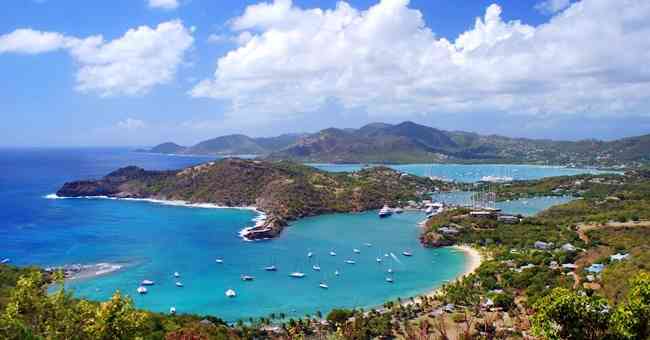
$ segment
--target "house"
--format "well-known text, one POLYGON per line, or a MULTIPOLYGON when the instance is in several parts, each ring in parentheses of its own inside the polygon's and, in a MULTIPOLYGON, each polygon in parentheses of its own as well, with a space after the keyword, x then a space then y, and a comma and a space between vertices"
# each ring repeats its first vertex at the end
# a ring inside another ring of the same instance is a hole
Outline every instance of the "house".
POLYGON ((541 241, 537 241, 534 243, 534 247, 537 249, 543 250, 547 250, 551 248, 553 244, 554 243, 549 243, 541 241))
POLYGON ((601 273, 605 266, 603 265, 605 264, 595 263, 593 264, 587 268, 585 270, 591 273, 601 273))
POLYGON ((459 230, 453 227, 449 227, 443 226, 438 229, 438 231, 444 234, 449 235, 455 235, 459 233, 459 230))
POLYGON ((571 243, 565 243, 561 248, 562 251, 567 252, 574 252, 576 251, 576 247, 570 244, 571 243))
POLYGON ((496 219, 500 222, 511 224, 519 223, 520 222, 520 218, 516 216, 512 215, 501 215, 496 219))
POLYGON ((562 264, 562 268, 565 269, 575 270, 577 267, 577 265, 572 263, 565 263, 567 264, 562 264))
POLYGON ((629 254, 625 254, 617 253, 618 254, 611 255, 610 258, 611 261, 619 261, 627 259, 629 256, 629 254))

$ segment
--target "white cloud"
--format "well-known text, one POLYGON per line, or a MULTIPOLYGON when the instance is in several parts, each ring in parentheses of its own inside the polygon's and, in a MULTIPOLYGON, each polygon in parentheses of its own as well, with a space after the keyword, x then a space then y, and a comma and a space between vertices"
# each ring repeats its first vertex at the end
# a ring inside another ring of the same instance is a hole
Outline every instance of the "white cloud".
POLYGON ((535 9, 539 11, 544 14, 553 14, 565 9, 571 4, 571 0, 543 0, 535 5, 535 9))
POLYGON ((144 121, 136 119, 131 118, 127 118, 127 119, 118 122, 117 125, 118 128, 123 129, 130 131, 137 130, 145 127, 146 125, 144 121))
POLYGON ((585 0, 574 3, 542 25, 533 26, 517 21, 504 21, 501 17, 501 8, 495 4, 488 7, 483 17, 476 19, 475 25, 452 41, 437 37, 426 25, 419 11, 408 7, 409 0, 383 0, 366 10, 357 10, 345 2, 339 2, 334 9, 303 9, 293 5, 290 0, 278 0, 247 7, 242 15, 230 21, 233 33, 249 37, 218 60, 214 76, 200 82, 189 93, 195 97, 209 97, 230 102, 230 116, 254 119, 281 117, 316 111, 332 100, 349 110, 362 109, 373 115, 402 115, 441 112, 499 112, 554 115, 578 113, 605 114, 647 112, 650 105, 650 38, 650 2, 642 0, 585 0))
POLYGON ((192 30, 187 28, 178 20, 161 23, 155 28, 144 26, 128 30, 123 36, 107 42, 102 36, 93 36, 82 39, 53 32, 44 32, 27 29, 19 29, 0 37, 0 53, 25 53, 34 54, 66 49, 79 65, 79 69, 76 75, 77 84, 76 89, 82 92, 93 92, 105 96, 125 94, 134 95, 146 93, 154 86, 167 83, 173 80, 186 52, 190 49, 193 43, 192 30))
POLYGON ((16 53, 35 54, 52 51, 64 48, 73 43, 77 39, 65 37, 64 35, 58 33, 37 31, 29 29, 18 29, 10 33, 0 36, 0 53, 7 53, 11 52, 16 53))
POLYGON ((147 0, 149 8, 157 8, 169 10, 176 9, 179 5, 179 1, 177 0, 147 0))

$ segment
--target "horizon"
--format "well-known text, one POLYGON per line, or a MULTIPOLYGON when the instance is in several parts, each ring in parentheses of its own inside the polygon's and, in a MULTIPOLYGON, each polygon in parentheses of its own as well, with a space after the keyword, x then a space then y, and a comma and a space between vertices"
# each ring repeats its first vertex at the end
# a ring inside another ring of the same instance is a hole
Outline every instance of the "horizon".
POLYGON ((594 139, 606 141, 650 134, 650 71, 648 61, 650 22, 638 19, 650 16, 650 9, 640 0, 631 0, 624 5, 604 0, 479 0, 459 6, 450 1, 400 0, 354 0, 346 2, 331 0, 250 0, 234 3, 215 3, 203 0, 117 0, 110 3, 58 2, 50 0, 11 2, 0 15, 0 72, 5 75, 0 96, 0 112, 4 118, 0 130, 0 147, 150 146, 170 141, 184 146, 231 133, 265 138, 286 133, 312 133, 328 128, 358 128, 372 122, 400 123, 405 120, 447 131, 462 131, 519 138, 571 141, 594 139), (70 18, 70 10, 80 14, 70 18))

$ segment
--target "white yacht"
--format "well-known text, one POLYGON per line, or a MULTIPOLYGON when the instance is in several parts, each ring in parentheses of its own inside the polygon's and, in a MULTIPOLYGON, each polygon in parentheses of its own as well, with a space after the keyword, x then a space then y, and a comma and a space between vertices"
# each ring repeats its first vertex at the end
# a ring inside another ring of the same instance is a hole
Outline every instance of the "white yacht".
POLYGON ((320 271, 321 269, 321 267, 320 266, 315 264, 315 265, 312 266, 312 269, 315 271, 320 271))
POLYGON ((340 273, 337 269, 334 274, 336 275, 334 276, 339 276, 340 274, 340 273))
POLYGON ((352 250, 354 251, 353 252, 357 254, 361 253, 360 252, 360 250, 356 248, 352 250))
POLYGON ((174 272, 173 276, 176 278, 180 277, 180 276, 179 272, 174 272))
POLYGON ((329 287, 326 283, 322 282, 319 284, 319 287, 324 289, 328 289, 329 287))
POLYGON ((399 207, 395 208, 393 211, 395 212, 393 213, 399 214, 403 213, 403 209, 399 207))
POLYGON ((226 296, 231 298, 236 296, 236 292, 232 289, 228 289, 225 293, 226 296))
POLYGON ((142 286, 151 286, 155 284, 155 282, 151 280, 143 280, 141 283, 142 286))
POLYGON ((345 261, 345 263, 349 264, 353 264, 357 263, 353 260, 349 259, 345 261))
POLYGON ((392 211, 386 204, 382 209, 380 209, 378 214, 380 218, 388 217, 388 216, 392 215, 393 212, 392 211))
POLYGON ((381 263, 382 262, 382 258, 381 257, 377 257, 376 260, 376 262, 381 263))
POLYGON ((335 251, 330 251, 329 254, 331 256, 336 256, 337 255, 335 251))
POLYGON ((386 271, 389 273, 393 273, 393 269, 391 268, 390 268, 386 271))
POLYGON ((307 256, 311 258, 313 256, 313 252, 308 252, 307 256))
POLYGON ((367 247, 371 247, 373 245, 371 243, 367 242, 363 244, 367 247))
POLYGON ((385 280, 389 283, 393 283, 394 281, 395 280, 391 277, 386 277, 386 278, 385 280))
POLYGON ((242 281, 252 281, 256 278, 254 276, 246 275, 241 275, 240 277, 242 281))
POLYGON ((175 315, 176 313, 176 308, 172 306, 172 308, 171 306, 169 312, 171 315, 175 315))
POLYGON ((143 286, 139 286, 137 289, 137 292, 140 294, 146 294, 148 292, 147 288, 143 286))
POLYGON ((217 258, 215 261, 216 263, 221 264, 223 263, 223 259, 221 258, 217 258))
POLYGON ((266 267, 263 269, 266 271, 277 271, 277 267, 275 265, 271 265, 266 267))
POLYGON ((413 255, 410 251, 404 251, 403 250, 402 255, 409 257, 413 255))
POLYGON ((183 287, 183 286, 182 282, 178 281, 180 282, 176 282, 175 285, 178 287, 183 287))
POLYGON ((301 272, 293 272, 289 274, 290 277, 297 278, 303 278, 307 275, 305 273, 301 272))

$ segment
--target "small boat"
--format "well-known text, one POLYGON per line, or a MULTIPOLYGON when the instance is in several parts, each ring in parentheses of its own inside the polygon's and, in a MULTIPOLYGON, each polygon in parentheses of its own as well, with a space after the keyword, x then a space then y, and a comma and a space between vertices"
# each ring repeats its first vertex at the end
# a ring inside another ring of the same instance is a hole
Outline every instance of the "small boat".
POLYGON ((172 306, 172 308, 171 306, 169 312, 171 315, 175 315, 176 313, 176 308, 172 306))
POLYGON ((174 272, 173 276, 176 278, 180 277, 180 276, 179 272, 174 272))
POLYGON ((353 264, 357 263, 353 260, 349 259, 345 261, 345 263, 349 264, 353 264))
POLYGON ((137 289, 137 292, 140 294, 146 294, 148 292, 147 288, 143 286, 139 286, 137 289))
POLYGON ((377 257, 376 260, 376 262, 381 263, 382 262, 382 258, 381 257, 377 257))
POLYGON ((390 256, 386 253, 385 252, 384 257, 388 257, 390 256))
POLYGON ((254 276, 246 275, 241 275, 240 277, 242 281, 252 281, 256 278, 254 276))
POLYGON ((353 252, 357 254, 361 253, 360 252, 360 250, 355 248, 354 250, 353 248, 353 252))
POLYGON ((293 272, 288 276, 295 278, 303 278, 307 275, 305 273, 301 272, 293 272))
POLYGON ((235 291, 232 289, 228 289, 227 291, 226 289, 225 295, 230 298, 235 297, 237 295, 235 291))
POLYGON ((394 281, 392 277, 386 277, 386 282, 391 283, 395 282, 394 281))
POLYGON ((263 269, 266 271, 277 271, 277 269, 275 265, 271 265, 266 267, 263 269))
POLYGON ((314 271, 320 271, 321 269, 322 268, 318 265, 313 265, 312 268, 314 271))
POLYGON ((340 274, 340 273, 337 269, 334 274, 337 276, 341 275, 340 274))
POLYGON ((151 286, 155 284, 155 282, 151 280, 143 280, 141 283, 142 286, 151 286))
POLYGON ((367 247, 371 247, 372 245, 373 244, 367 242, 363 244, 367 247))
POLYGON ((5 264, 10 262, 11 261, 10 258, 5 258, 1 260, 0 263, 1 264, 5 264))
POLYGON ((308 252, 307 256, 311 258, 313 256, 313 252, 308 252))
POLYGON ((174 284, 178 287, 183 287, 183 284, 181 282, 177 282, 174 284))
POLYGON ((332 251, 330 251, 329 254, 331 256, 336 256, 337 255, 336 252, 332 251))
POLYGON ((413 255, 410 251, 406 251, 402 252, 402 255, 409 257, 413 255))
POLYGON ((388 217, 388 216, 392 215, 392 210, 386 205, 381 209, 380 210, 378 214, 380 218, 388 217))
POLYGON ((215 261, 216 263, 221 264, 223 263, 223 259, 221 258, 217 258, 215 261))
POLYGON ((320 288, 327 289, 329 288, 327 284, 323 282, 322 281, 319 285, 320 288))

